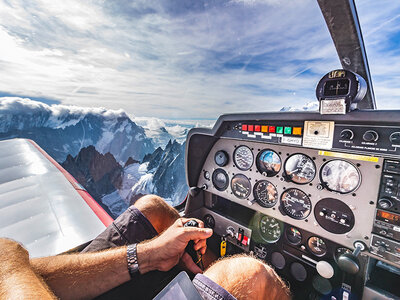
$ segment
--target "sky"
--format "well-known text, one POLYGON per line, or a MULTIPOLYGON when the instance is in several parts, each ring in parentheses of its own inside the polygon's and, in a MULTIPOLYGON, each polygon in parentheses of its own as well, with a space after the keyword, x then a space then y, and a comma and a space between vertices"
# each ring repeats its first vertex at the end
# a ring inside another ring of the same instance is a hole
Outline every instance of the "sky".
MULTIPOLYGON (((341 67, 320 10, 315 0, 160 0, 70 0, 66 1, 54 0, 0 0, 0 96, 23 96, 49 104, 59 104, 120 109, 135 117, 153 117, 170 120, 213 119, 226 112, 276 111, 285 106, 300 107, 315 100, 315 87, 319 79, 330 70, 341 67)), ((400 1, 384 0, 356 0, 366 46, 378 108, 400 108, 400 1)))

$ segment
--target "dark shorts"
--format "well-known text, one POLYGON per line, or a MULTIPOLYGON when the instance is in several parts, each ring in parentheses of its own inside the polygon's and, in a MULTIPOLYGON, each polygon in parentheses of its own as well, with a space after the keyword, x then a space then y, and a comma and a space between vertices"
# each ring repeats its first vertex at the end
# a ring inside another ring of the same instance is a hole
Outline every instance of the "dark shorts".
MULTIPOLYGON (((150 239, 156 236, 157 232, 147 218, 135 207, 131 206, 122 214, 103 232, 90 243, 82 252, 92 252, 139 242, 150 239)), ((138 276, 132 280, 102 295, 97 299, 151 299, 159 292, 182 270, 177 267, 175 267, 167 272, 154 271, 138 276)), ((235 298, 223 288, 203 274, 197 274, 192 281, 194 285, 204 299, 209 300, 234 300, 235 298)))

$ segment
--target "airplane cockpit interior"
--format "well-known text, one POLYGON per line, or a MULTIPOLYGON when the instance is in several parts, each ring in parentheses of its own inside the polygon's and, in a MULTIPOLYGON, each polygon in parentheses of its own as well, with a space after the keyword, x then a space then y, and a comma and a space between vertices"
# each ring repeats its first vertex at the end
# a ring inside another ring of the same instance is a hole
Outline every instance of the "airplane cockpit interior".
MULTIPOLYGON (((400 299, 400 110, 378 110, 361 29, 354 0, 317 0, 318 5, 335 48, 341 67, 322 71, 319 81, 315 82, 315 98, 310 100, 318 101, 318 109, 311 111, 270 111, 267 100, 264 110, 246 112, 246 106, 238 113, 227 113, 220 116, 212 127, 196 127, 189 130, 186 137, 184 166, 188 193, 184 202, 175 206, 183 217, 201 219, 206 227, 213 229, 213 234, 207 241, 207 249, 216 259, 242 253, 251 255, 270 265, 287 284, 294 299, 359 300, 379 300, 400 299)), ((113 221, 91 197, 85 189, 53 159, 46 156, 69 180, 62 189, 77 191, 87 202, 80 208, 74 208, 72 225, 88 232, 88 238, 77 241, 73 246, 78 246, 92 239, 113 221), (91 213, 97 228, 90 228, 86 210, 91 213)), ((114 198, 103 195, 116 195, 114 187, 107 183, 97 190, 102 198, 110 202, 114 198), (104 191, 110 186, 112 194, 104 191)), ((21 195, 25 193, 21 187, 12 187, 0 195, 8 206, 20 209, 19 202, 13 207, 8 194, 19 188, 21 195)), ((42 238, 36 238, 31 253, 43 255, 42 238)), ((29 226, 32 217, 19 211, 27 225, 13 219, 13 226, 29 226)), ((58 248, 61 242, 44 255, 52 255, 67 252, 67 248, 58 248)), ((127 154, 139 177, 142 165, 127 154)), ((57 178, 46 175, 46 189, 50 189, 57 178)), ((73 171, 79 169, 73 163, 74 158, 69 155, 63 167, 71 163, 73 171)), ((75 134, 79 129, 69 130, 58 124, 56 129, 75 134)), ((39 206, 32 205, 36 218, 42 218, 39 206)), ((55 146, 62 151, 75 145, 66 143, 55 146)), ((125 147, 126 139, 108 148, 125 147)), ((139 140, 144 140, 144 130, 135 132, 139 140)), ((103 144, 112 139, 113 132, 108 132, 103 144)), ((118 165, 119 172, 124 169, 115 160, 107 166, 118 165)), ((56 208, 65 209, 67 201, 60 202, 56 208)), ((0 164, 6 166, 10 156, 6 156, 0 164)), ((39 193, 32 182, 30 193, 39 193)), ((27 148, 40 148, 32 141, 27 148)), ((5 167, 0 176, 9 176, 5 167)), ((21 173, 17 175, 24 180, 30 179, 21 173)), ((79 229, 68 227, 75 235, 79 229)), ((291 84, 289 78, 283 81, 286 86, 291 84)), ((43 240, 55 237, 47 233, 43 240)), ((10 141, 9 152, 15 151, 10 141)), ((68 125, 78 123, 67 119, 68 125)), ((168 145, 172 148, 176 146, 170 140, 168 145)), ((161 171, 168 174, 168 166, 161 171)), ((171 175, 170 182, 177 180, 171 175)), ((54 232, 60 228, 56 223, 54 232)), ((37 156, 28 156, 34 161, 37 156)), ((59 120, 49 118, 53 123, 59 120)), ((91 156, 88 149, 85 156, 91 156)), ((86 176, 83 170, 79 175, 86 176)), ((68 214, 60 213, 62 218, 68 214)))
POLYGON ((316 85, 316 97, 319 102, 319 112, 238 113, 222 115, 212 129, 195 128, 190 131, 187 138, 186 159, 187 180, 190 190, 184 211, 185 215, 201 219, 215 233, 208 246, 218 257, 240 253, 250 253, 271 265, 288 283, 295 299, 399 299, 400 268, 400 111, 379 111, 375 109, 368 68, 363 59, 363 49, 357 29, 358 24, 351 8, 339 12, 333 1, 318 1, 342 61, 343 69, 328 71, 316 85), (352 42, 343 43, 341 28, 329 20, 333 14, 351 30, 352 42), (346 65, 346 59, 355 63, 346 65))

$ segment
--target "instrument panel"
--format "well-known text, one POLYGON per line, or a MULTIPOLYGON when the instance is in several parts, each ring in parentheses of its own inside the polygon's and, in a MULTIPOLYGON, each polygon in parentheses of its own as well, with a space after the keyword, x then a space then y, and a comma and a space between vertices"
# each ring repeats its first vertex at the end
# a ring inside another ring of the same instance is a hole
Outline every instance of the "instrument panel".
MULTIPOLYGON (((383 163, 383 159, 369 160, 359 155, 348 155, 338 152, 331 152, 292 146, 261 143, 247 140, 239 140, 227 138, 219 138, 209 152, 202 169, 202 174, 199 178, 197 186, 207 186, 206 191, 252 209, 277 220, 291 225, 295 228, 309 231, 315 233, 316 239, 312 239, 307 242, 307 249, 313 249, 313 253, 317 256, 322 254, 324 249, 322 237, 342 245, 347 248, 353 248, 353 241, 360 240, 369 243, 378 194, 383 163), (216 159, 220 153, 224 153, 226 164, 221 166, 220 160, 216 159)), ((266 219, 262 226, 268 234, 270 222, 266 219)))

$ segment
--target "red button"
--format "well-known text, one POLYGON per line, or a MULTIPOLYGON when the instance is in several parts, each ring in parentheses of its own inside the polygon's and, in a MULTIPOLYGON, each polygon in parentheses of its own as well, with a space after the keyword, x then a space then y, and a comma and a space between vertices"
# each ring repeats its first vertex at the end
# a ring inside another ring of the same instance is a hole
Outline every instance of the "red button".
POLYGON ((276 131, 276 127, 274 126, 269 126, 269 132, 271 133, 275 133, 276 131))
POLYGON ((247 131, 248 130, 248 126, 246 125, 242 125, 242 131, 247 131))
POLYGON ((255 130, 256 132, 260 132, 261 130, 261 126, 259 125, 255 125, 255 130))
POLYGON ((239 241, 241 240, 242 236, 242 234, 240 233, 238 233, 237 238, 239 241))
POLYGON ((248 237, 246 236, 244 236, 242 242, 242 244, 246 246, 248 243, 248 237))
POLYGON ((248 125, 248 131, 254 131, 254 125, 248 125))

